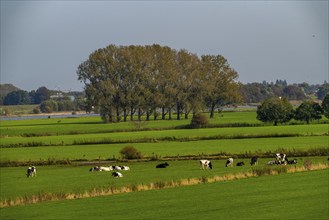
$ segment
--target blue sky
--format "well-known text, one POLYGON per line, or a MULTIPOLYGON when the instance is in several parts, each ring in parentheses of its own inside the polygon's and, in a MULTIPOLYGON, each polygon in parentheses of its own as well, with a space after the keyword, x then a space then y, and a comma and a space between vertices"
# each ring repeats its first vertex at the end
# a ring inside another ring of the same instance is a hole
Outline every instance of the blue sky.
POLYGON ((121 45, 149 45, 154 43, 168 46, 175 49, 186 49, 191 52, 200 55, 204 54, 221 55, 227 58, 229 63, 239 74, 239 81, 244 83, 251 82, 274 81, 278 79, 287 80, 288 83, 296 83, 307 82, 311 84, 322 84, 328 77, 328 1, 1 1, 1 83, 11 83, 22 89, 29 91, 44 86, 50 89, 73 90, 82 91, 84 85, 77 80, 76 70, 79 64, 87 59, 90 53, 99 48, 103 48, 110 44, 121 45))

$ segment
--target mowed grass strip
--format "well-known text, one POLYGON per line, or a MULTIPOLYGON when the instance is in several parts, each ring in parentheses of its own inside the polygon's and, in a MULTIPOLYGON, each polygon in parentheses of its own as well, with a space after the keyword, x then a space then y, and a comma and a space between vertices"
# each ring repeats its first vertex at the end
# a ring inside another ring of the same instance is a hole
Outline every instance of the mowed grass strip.
POLYGON ((242 219, 312 219, 328 219, 329 211, 328 179, 329 175, 328 170, 285 174, 273 176, 267 176, 236 180, 224 182, 208 183, 191 186, 123 194, 57 202, 49 202, 23 206, 10 207, 1 209, 1 219, 242 219))
POLYGON ((308 136, 304 137, 269 138, 242 139, 211 140, 184 142, 173 142, 145 143, 119 144, 111 144, 85 145, 41 147, 7 148, 0 148, 0 162, 13 161, 36 161, 52 159, 53 160, 61 160, 65 159, 74 160, 98 160, 117 159, 121 158, 119 151, 126 146, 133 146, 139 151, 147 157, 164 158, 162 157, 194 155, 194 156, 216 154, 223 152, 230 154, 241 154, 247 152, 253 153, 258 152, 274 151, 280 148, 284 148, 286 150, 292 150, 294 149, 304 151, 315 148, 328 148, 328 136, 308 136))
POLYGON ((62 145, 83 144, 119 142, 148 142, 184 140, 191 140, 219 138, 219 139, 232 138, 250 138, 257 137, 286 136, 297 136, 328 135, 328 125, 324 124, 313 124, 309 125, 301 125, 279 126, 253 127, 216 128, 192 129, 165 130, 155 131, 122 132, 113 133, 65 135, 42 137, 10 137, 1 139, 1 147, 12 146, 27 145, 31 144, 32 146, 39 145, 62 145))

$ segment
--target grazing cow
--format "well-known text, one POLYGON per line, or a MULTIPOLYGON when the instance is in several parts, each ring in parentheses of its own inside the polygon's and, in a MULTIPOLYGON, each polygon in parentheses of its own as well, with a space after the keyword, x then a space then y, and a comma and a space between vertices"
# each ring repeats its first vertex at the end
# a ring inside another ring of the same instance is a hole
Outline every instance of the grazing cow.
POLYGON ((279 165, 283 165, 281 164, 286 165, 287 163, 286 158, 286 154, 278 153, 276 153, 276 164, 279 165))
POLYGON ((90 172, 97 171, 99 171, 98 167, 93 167, 89 169, 90 172))
POLYGON ((166 162, 165 163, 159 164, 155 167, 158 168, 165 168, 170 165, 166 162))
POLYGON ((122 170, 121 166, 111 166, 112 170, 122 170))
POLYGON ((269 161, 268 160, 267 165, 272 165, 276 164, 276 161, 269 161))
POLYGON ((230 166, 233 167, 233 160, 234 162, 233 158, 229 158, 226 163, 226 167, 230 166))
POLYGON ((113 172, 111 175, 114 177, 119 178, 124 176, 119 172, 113 172))
POLYGON ((200 164, 202 168, 203 169, 207 168, 212 169, 213 166, 212 165, 211 161, 207 160, 200 160, 200 164))
POLYGON ((255 156, 251 158, 251 160, 250 164, 253 165, 257 165, 258 161, 258 157, 255 156))
POLYGON ((245 165, 244 162, 239 162, 235 165, 237 166, 241 166, 245 165))
POLYGON ((286 158, 287 164, 297 164, 297 159, 289 160, 288 160, 287 156, 286 158))
POLYGON ((36 167, 34 166, 32 166, 27 169, 27 175, 26 173, 27 177, 36 177, 36 167))
POLYGON ((88 171, 112 171, 113 170, 111 166, 109 167, 95 166, 97 167, 93 167, 88 171))
POLYGON ((101 169, 98 171, 110 171, 113 169, 110 167, 98 167, 101 169))
POLYGON ((120 166, 121 170, 126 170, 126 171, 131 169, 127 166, 120 166))

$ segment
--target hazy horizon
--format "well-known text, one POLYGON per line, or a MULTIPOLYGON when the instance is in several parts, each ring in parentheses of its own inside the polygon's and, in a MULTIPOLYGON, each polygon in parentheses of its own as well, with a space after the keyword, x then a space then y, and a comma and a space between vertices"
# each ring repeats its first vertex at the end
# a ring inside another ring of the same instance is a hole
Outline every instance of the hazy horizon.
POLYGON ((34 90, 42 86, 52 90, 59 89, 63 90, 82 91, 84 85, 78 81, 76 71, 79 64, 88 59, 89 55, 94 51, 112 44, 119 45, 145 45, 158 44, 178 50, 185 49, 200 56, 201 54, 223 55, 231 66, 239 73, 239 81, 243 83, 282 80, 286 80, 288 84, 306 82, 310 84, 321 84, 328 79, 328 1, 177 1, 67 1, 1 1, 1 84, 12 84, 21 89, 29 91, 34 90))

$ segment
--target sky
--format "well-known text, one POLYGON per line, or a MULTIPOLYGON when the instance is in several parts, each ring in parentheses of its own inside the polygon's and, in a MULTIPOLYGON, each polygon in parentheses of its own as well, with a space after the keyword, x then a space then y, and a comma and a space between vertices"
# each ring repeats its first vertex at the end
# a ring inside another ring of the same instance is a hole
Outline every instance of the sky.
POLYGON ((111 44, 119 45, 147 45, 158 44, 178 50, 185 49, 200 56, 206 54, 224 56, 239 75, 238 81, 244 83, 268 81, 274 83, 277 79, 287 80, 288 84, 306 82, 310 84, 321 84, 328 79, 328 0, 318 1, 159 1, 9 1, 1 0, 1 58, 0 62, 1 70, 1 84, 10 83, 21 89, 28 91, 35 90, 42 86, 52 90, 73 91, 83 91, 84 84, 79 81, 76 72, 79 65, 86 60, 93 51, 111 44))

